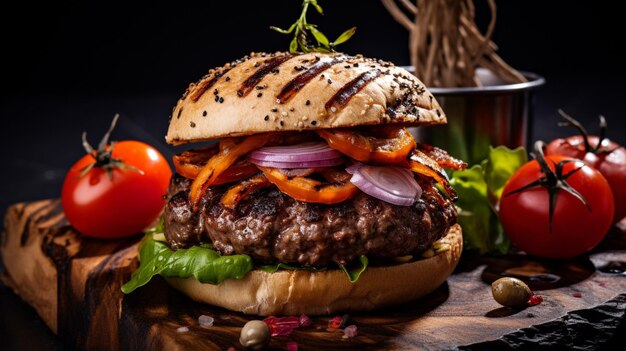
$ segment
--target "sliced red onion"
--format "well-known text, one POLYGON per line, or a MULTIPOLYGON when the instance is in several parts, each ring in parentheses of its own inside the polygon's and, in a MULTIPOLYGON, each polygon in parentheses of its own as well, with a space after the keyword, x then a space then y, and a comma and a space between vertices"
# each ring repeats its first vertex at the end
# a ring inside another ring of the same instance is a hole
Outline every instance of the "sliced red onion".
POLYGON ((403 206, 409 206, 415 203, 417 199, 421 196, 422 190, 415 180, 411 171, 407 169, 395 167, 381 167, 365 165, 361 165, 357 167, 350 166, 353 175, 350 181, 362 191, 369 195, 393 204, 403 206))
POLYGON ((363 166, 363 164, 359 163, 355 163, 349 166, 344 170, 350 174, 354 174, 359 168, 363 166))
POLYGON ((281 162, 301 162, 316 161, 340 158, 342 155, 340 152, 329 147, 327 143, 323 142, 308 142, 294 145, 264 147, 248 153, 248 156, 253 159, 262 161, 281 162))
POLYGON ((249 157, 247 158, 250 163, 264 167, 280 168, 284 169, 305 168, 322 167, 326 167, 335 166, 343 163, 344 161, 343 157, 321 160, 312 161, 292 162, 271 161, 267 160, 260 160, 249 157))

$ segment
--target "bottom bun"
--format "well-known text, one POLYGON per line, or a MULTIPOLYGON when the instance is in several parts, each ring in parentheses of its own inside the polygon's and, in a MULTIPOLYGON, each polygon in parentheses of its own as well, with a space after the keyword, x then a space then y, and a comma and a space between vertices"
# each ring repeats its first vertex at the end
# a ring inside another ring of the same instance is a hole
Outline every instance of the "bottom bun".
POLYGON ((337 269, 320 272, 282 270, 274 273, 255 270, 248 273, 244 279, 229 279, 218 285, 200 283, 194 279, 168 278, 168 283, 194 300, 249 314, 265 316, 272 315, 320 315, 338 312, 370 310, 386 306, 399 304, 419 298, 431 292, 441 285, 453 271, 460 258, 462 249, 462 229, 457 223, 450 228, 447 235, 441 240, 451 248, 432 257, 392 266, 368 267, 356 283, 350 283, 343 271, 337 269))

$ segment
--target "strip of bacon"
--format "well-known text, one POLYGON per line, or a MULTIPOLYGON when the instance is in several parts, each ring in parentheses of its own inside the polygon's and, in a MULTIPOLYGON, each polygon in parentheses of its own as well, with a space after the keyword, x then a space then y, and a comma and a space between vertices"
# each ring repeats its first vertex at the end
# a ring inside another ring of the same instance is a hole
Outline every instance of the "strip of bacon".
POLYGON ((413 172, 427 176, 432 178, 442 185, 450 198, 455 201, 459 198, 454 188, 450 185, 444 170, 440 167, 438 163, 420 150, 415 149, 411 154, 407 161, 407 165, 413 172))
POLYGON ((440 167, 447 168, 458 170, 462 170, 467 168, 467 163, 453 157, 446 151, 437 147, 425 144, 418 143, 416 147, 419 150, 438 163, 440 167))

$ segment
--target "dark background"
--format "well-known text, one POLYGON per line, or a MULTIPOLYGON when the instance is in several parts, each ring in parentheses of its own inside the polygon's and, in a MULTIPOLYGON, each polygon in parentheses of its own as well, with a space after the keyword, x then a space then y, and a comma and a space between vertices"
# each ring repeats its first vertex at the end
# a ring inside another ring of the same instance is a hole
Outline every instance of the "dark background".
MULTIPOLYGON (((299 14, 300 1, 150 1, 75 1, 41 2, 15 2, 12 9, 3 9, 1 16, 2 55, 0 147, 4 167, 0 180, 0 213, 11 203, 59 196, 65 171, 83 154, 79 136, 84 129, 95 144, 117 111, 123 116, 113 139, 138 139, 152 144, 171 157, 172 150, 163 140, 171 108, 190 82, 198 79, 210 68, 238 58, 252 51, 274 51, 287 49, 290 38, 268 30, 269 24, 287 28, 299 14)), ((623 47, 623 20, 620 12, 607 1, 574 2, 570 1, 511 0, 498 2, 498 22, 493 40, 498 44, 500 55, 513 67, 542 74, 549 82, 537 92, 534 138, 548 139, 572 133, 556 127, 556 108, 561 107, 582 120, 589 129, 595 130, 597 114, 605 114, 610 126, 609 137, 626 145, 626 124, 622 109, 626 93, 623 82, 625 76, 623 47)), ((355 37, 340 47, 343 51, 377 57, 403 65, 408 64, 407 31, 396 23, 377 0, 319 0, 327 15, 311 14, 308 19, 333 38, 352 25, 359 27, 355 37)), ((14 337, 2 340, 11 348, 53 347, 51 335, 11 293, 1 288, 0 334, 7 331, 14 337)), ((489 18, 484 1, 478 1, 478 21, 485 27, 489 18)))

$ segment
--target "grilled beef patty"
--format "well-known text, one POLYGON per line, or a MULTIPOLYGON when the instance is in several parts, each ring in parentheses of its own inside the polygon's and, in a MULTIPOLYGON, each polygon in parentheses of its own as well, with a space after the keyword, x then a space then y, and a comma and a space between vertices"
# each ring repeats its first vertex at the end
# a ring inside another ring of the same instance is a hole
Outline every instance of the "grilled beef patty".
POLYGON ((397 206, 359 192, 354 197, 339 204, 327 205, 297 201, 281 192, 274 186, 259 190, 241 201, 235 209, 224 208, 220 203, 221 196, 228 189, 228 185, 209 188, 201 201, 201 210, 194 212, 188 198, 190 181, 176 174, 170 187, 170 199, 165 210, 165 235, 172 249, 184 248, 204 242, 212 242, 215 249, 223 255, 244 254, 251 256, 256 263, 265 264, 280 262, 315 267, 326 266, 331 263, 346 264, 363 255, 373 258, 390 258, 421 253, 429 248, 433 242, 445 236, 450 226, 456 223, 457 214, 453 203, 438 192, 431 179, 419 178, 418 182, 424 191, 421 197, 413 206, 397 206))

